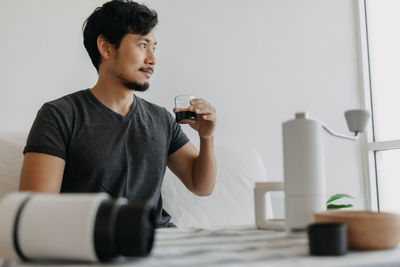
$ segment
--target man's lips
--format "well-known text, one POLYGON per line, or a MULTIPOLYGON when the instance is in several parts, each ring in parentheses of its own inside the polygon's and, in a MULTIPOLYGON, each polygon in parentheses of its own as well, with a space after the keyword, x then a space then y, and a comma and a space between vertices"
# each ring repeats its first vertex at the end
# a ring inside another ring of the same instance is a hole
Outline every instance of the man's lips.
POLYGON ((151 67, 147 67, 149 68, 140 68, 139 70, 147 74, 147 76, 148 76, 150 77, 154 71, 155 70, 151 67))

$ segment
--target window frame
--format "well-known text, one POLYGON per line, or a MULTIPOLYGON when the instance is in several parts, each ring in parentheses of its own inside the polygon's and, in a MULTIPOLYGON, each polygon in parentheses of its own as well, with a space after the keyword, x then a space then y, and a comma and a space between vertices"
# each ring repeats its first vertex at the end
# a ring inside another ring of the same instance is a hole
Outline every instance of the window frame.
POLYGON ((361 148, 361 158, 363 163, 362 174, 364 180, 362 183, 362 188, 364 199, 365 208, 371 210, 376 211, 380 211, 379 198, 379 194, 378 179, 376 157, 377 152, 388 150, 400 149, 400 140, 378 141, 380 142, 375 141, 374 132, 373 94, 372 91, 370 62, 368 33, 367 0, 358 0, 355 8, 356 12, 357 36, 358 59, 359 73, 359 92, 361 108, 369 110, 371 113, 371 123, 368 124, 365 134, 360 136, 361 148))

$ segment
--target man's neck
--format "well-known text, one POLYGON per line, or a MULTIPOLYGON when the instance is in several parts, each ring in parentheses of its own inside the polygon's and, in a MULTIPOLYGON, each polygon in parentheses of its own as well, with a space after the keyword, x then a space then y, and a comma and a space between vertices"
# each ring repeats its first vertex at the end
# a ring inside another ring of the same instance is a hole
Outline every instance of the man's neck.
POLYGON ((133 103, 134 95, 132 91, 128 89, 119 82, 113 82, 109 80, 102 79, 100 75, 98 81, 94 87, 90 89, 91 93, 103 104, 115 112, 125 117, 129 112, 133 103))

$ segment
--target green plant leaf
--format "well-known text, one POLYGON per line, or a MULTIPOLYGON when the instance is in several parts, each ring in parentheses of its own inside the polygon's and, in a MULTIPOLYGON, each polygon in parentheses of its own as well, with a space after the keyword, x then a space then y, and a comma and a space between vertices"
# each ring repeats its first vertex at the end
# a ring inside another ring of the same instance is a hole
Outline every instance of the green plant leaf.
POLYGON ((338 204, 340 205, 334 204, 329 204, 328 206, 327 204, 327 209, 334 209, 349 208, 354 206, 351 204, 338 204))
POLYGON ((350 198, 355 198, 351 196, 346 194, 336 194, 332 196, 331 196, 326 203, 328 204, 338 199, 345 198, 345 197, 350 198))

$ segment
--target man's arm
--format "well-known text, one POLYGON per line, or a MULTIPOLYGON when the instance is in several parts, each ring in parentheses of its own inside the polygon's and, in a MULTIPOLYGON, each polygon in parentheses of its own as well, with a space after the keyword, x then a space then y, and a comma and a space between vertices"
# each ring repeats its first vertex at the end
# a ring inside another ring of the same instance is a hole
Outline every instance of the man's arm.
POLYGON ((181 148, 169 156, 167 165, 175 175, 177 175, 187 188, 196 195, 203 196, 210 195, 213 190, 215 184, 216 170, 216 162, 213 147, 213 138, 209 139, 204 139, 200 138, 200 153, 197 149, 191 142, 189 142, 181 148))
POLYGON ((23 164, 21 171, 19 187, 19 191, 31 191, 45 193, 59 193, 60 191, 65 165, 65 161, 58 157, 46 154, 40 153, 34 153, 30 152, 25 154, 23 164))
POLYGON ((169 156, 167 164, 171 171, 177 175, 189 190, 197 195, 202 196, 210 195, 214 188, 216 175, 216 161, 214 153, 214 138, 213 134, 216 123, 216 109, 203 99, 195 99, 191 101, 190 110, 195 112, 197 117, 196 123, 189 125, 199 133, 200 141, 200 153, 192 143, 188 143, 178 150, 169 156))

